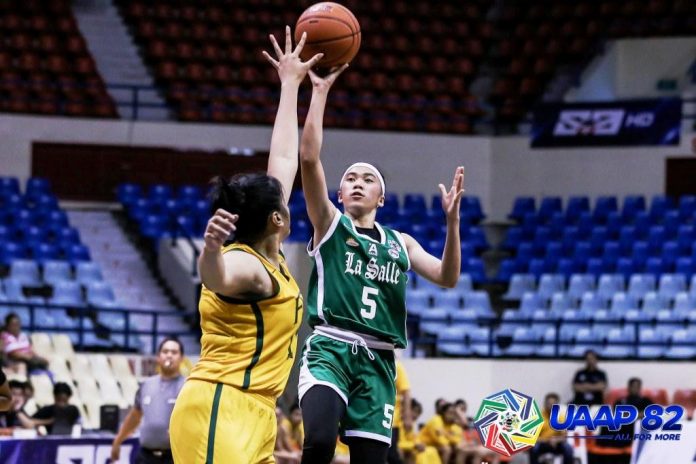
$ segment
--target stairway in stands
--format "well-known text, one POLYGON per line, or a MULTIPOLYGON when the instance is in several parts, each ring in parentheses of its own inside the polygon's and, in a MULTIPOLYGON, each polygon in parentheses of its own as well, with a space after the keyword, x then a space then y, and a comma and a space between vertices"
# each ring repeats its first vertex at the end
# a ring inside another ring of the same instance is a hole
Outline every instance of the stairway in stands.
MULTIPOLYGON (((110 85, 114 84, 150 88, 139 90, 137 98, 140 103, 152 104, 154 107, 138 108, 138 118, 149 120, 169 120, 169 112, 164 101, 155 88, 153 79, 139 56, 138 51, 128 30, 117 10, 109 0, 76 1, 73 8, 79 28, 87 43, 88 48, 95 60, 99 72, 106 83, 110 85)), ((126 87, 120 88, 109 87, 107 90, 117 104, 123 102, 131 102, 133 97, 132 90, 126 87)), ((118 113, 123 118, 134 118, 131 106, 118 105, 118 113)))
MULTIPOLYGON (((93 261, 97 262, 101 267, 104 277, 112 286, 118 303, 124 308, 163 313, 171 312, 171 316, 160 318, 158 329, 167 332, 186 332, 193 333, 176 306, 170 299, 152 274, 143 258, 136 247, 130 240, 110 211, 70 210, 68 214, 70 222, 78 229, 84 243, 89 246, 93 261)), ((185 346, 186 353, 198 353, 200 349, 197 335, 180 337, 185 346)), ((150 336, 140 336, 136 342, 145 353, 151 351, 152 341, 150 336)), ((132 318, 139 328, 150 325, 153 318, 145 313, 132 318)))

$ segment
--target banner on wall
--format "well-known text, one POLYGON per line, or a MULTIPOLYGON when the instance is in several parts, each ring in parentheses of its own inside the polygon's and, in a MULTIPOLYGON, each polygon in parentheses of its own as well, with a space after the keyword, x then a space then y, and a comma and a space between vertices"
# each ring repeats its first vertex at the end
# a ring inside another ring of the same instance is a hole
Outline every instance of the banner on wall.
POLYGON ((680 141, 680 133, 682 114, 682 103, 680 98, 666 98, 608 102, 563 103, 543 104, 536 108, 534 112, 531 143, 531 147, 617 146, 662 145, 678 145, 680 141))
POLYGON ((125 441, 122 445, 120 459, 117 463, 110 460, 112 438, 83 438, 77 439, 67 438, 53 438, 47 437, 38 439, 7 439, 0 440, 0 464, 25 464, 29 463, 54 464, 127 464, 135 461, 136 454, 138 449, 138 441, 132 438, 125 441))

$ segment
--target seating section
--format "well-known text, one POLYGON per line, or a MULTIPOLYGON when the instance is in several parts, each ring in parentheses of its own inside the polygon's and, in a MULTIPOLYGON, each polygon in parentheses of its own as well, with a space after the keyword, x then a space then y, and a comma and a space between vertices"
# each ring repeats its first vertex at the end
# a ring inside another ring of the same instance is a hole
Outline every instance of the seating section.
MULTIPOLYGON (((202 236, 210 215, 210 205, 200 187, 188 185, 177 187, 162 184, 145 187, 135 184, 123 184, 118 187, 117 194, 118 201, 124 206, 129 217, 138 227, 140 233, 155 245, 161 237, 176 236, 202 236)), ((397 194, 387 194, 384 207, 378 210, 378 221, 397 230, 410 234, 428 251, 439 257, 442 253, 446 231, 445 218, 440 205, 440 196, 427 200, 423 194, 406 194, 401 200, 397 194), (427 218, 416 222, 414 218, 427 218)), ((480 258, 480 253, 490 247, 479 223, 485 218, 479 199, 475 197, 465 197, 462 203, 460 230, 462 241, 462 269, 471 274, 473 281, 478 284, 487 281, 484 266, 480 258)), ((302 191, 294 191, 289 205, 292 221, 290 241, 306 242, 311 235, 311 228, 302 191)), ((332 201, 338 206, 337 198, 333 194, 332 201)))
POLYGON ((46 2, 35 0, 17 2, 0 2, 0 9, 0 103, 0 112, 31 113, 54 115, 111 118, 117 117, 115 106, 105 87, 74 18, 69 1, 61 0, 46 2))
MULTIPOLYGON (((435 4, 380 0, 365 2, 350 0, 343 3, 359 17, 363 33, 361 48, 351 68, 335 89, 326 116, 326 126, 389 130, 471 133, 473 120, 482 112, 468 90, 491 38, 493 29, 484 17, 494 1, 474 0, 464 3, 448 0, 435 4)), ((235 2, 233 7, 212 1, 175 3, 164 0, 117 1, 117 3, 158 83, 180 120, 270 124, 274 120, 279 78, 260 53, 262 49, 271 50, 268 33, 282 37, 285 24, 294 25, 301 11, 313 2, 306 0, 299 3, 250 0, 235 2)))
MULTIPOLYGON (((654 197, 649 205, 641 196, 628 196, 620 205, 616 197, 599 197, 592 208, 588 197, 570 197, 564 206, 561 197, 544 197, 537 208, 535 198, 517 198, 509 217, 518 223, 509 229, 502 247, 515 255, 503 261, 495 280, 508 288, 502 296, 508 306, 493 325, 480 317, 474 331, 480 352, 472 353, 489 356, 581 357, 589 348, 608 358, 679 359, 696 359, 696 272, 694 268, 695 246, 696 197, 684 196, 677 201, 663 196, 654 197)), ((429 332, 437 335, 437 349, 444 354, 467 354, 474 340, 470 331, 457 329, 451 317, 446 327, 438 326, 429 332)), ((422 321, 439 316, 426 310, 419 315, 422 321)))
POLYGON ((40 354, 49 360, 49 368, 53 380, 45 373, 32 374, 29 379, 35 390, 34 400, 39 407, 53 404, 53 382, 65 382, 71 386, 73 393, 70 402, 80 409, 83 427, 89 429, 99 429, 100 407, 105 404, 115 404, 124 409, 133 404, 138 384, 128 360, 124 355, 87 354, 75 353, 69 339, 65 335, 59 334, 50 335, 46 333, 36 332, 31 336, 34 347, 41 346, 42 350, 40 354))
POLYGON ((655 196, 648 207, 644 198, 639 196, 628 196, 620 207, 616 197, 599 197, 591 210, 588 197, 570 197, 564 209, 561 198, 547 197, 542 199, 538 209, 533 198, 517 198, 509 217, 519 223, 509 230, 502 246, 515 255, 502 263, 496 280, 507 283, 514 273, 531 273, 538 278, 541 274, 555 272, 568 277, 575 273, 586 273, 594 275, 617 273, 627 278, 634 273, 646 273, 658 276, 667 273, 680 273, 688 279, 696 272, 696 196, 683 196, 677 201, 665 196, 655 196))

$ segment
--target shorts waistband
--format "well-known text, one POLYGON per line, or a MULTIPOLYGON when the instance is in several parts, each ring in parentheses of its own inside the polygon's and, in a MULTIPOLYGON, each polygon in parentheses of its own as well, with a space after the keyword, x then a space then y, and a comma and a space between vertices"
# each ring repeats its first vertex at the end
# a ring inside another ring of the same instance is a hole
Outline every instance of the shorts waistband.
POLYGON ((394 351, 394 345, 391 343, 382 341, 370 335, 349 331, 328 325, 319 325, 314 327, 314 332, 332 339, 349 343, 357 343, 372 349, 394 351))

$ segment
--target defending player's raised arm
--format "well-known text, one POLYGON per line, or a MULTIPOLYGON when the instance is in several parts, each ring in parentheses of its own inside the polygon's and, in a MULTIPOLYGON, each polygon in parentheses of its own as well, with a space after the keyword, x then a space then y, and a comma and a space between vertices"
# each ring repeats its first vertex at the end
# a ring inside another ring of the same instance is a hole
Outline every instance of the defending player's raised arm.
POLYGON ((306 40, 306 34, 304 34, 293 52, 290 27, 286 25, 285 50, 281 50, 274 36, 269 36, 276 54, 277 60, 264 50, 263 53, 266 59, 277 69, 281 84, 281 93, 270 145, 270 151, 267 171, 269 175, 276 177, 282 184, 285 195, 285 202, 288 203, 298 166, 298 132, 297 101, 299 86, 309 70, 323 55, 319 53, 306 62, 302 62, 299 56, 306 40))
POLYGON ((461 199, 463 193, 464 167, 457 167, 451 188, 448 192, 443 185, 439 185, 442 198, 442 207, 446 215, 447 227, 447 233, 442 258, 438 259, 426 252, 416 240, 407 234, 402 234, 408 251, 411 264, 416 273, 441 286, 451 288, 456 286, 460 274, 461 264, 461 247, 459 229, 459 214, 461 199))
POLYGON ((303 185, 307 206, 308 215, 316 233, 314 237, 316 244, 323 237, 329 228, 334 216, 336 209, 329 199, 325 176, 320 157, 323 135, 323 119, 329 90, 336 79, 349 65, 345 64, 325 77, 320 77, 310 69, 309 73, 313 88, 311 100, 302 135, 300 147, 301 172, 303 185))

